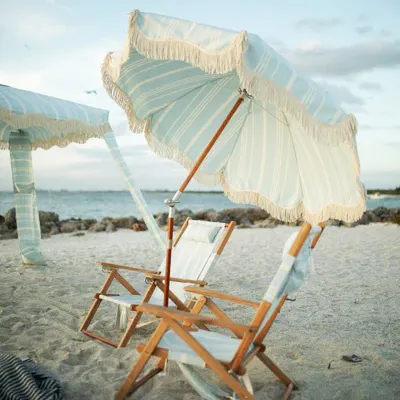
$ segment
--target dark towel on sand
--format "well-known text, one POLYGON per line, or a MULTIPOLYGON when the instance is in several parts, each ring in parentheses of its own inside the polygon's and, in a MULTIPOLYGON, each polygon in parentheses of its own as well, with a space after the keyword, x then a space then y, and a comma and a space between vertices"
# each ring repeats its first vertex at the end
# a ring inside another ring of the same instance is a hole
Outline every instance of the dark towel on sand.
POLYGON ((18 358, 6 353, 0 352, 0 400, 61 400, 63 396, 62 390, 59 382, 50 376, 31 360, 25 360, 23 361, 18 358))

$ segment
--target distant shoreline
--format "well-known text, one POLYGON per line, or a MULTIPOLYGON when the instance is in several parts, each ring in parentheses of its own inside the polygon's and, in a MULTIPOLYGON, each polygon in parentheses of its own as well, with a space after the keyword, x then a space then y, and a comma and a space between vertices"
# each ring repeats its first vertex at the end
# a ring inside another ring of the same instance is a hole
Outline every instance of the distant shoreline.
MULTIPOLYGON (((85 193, 89 192, 96 193, 120 193, 128 191, 126 190, 71 190, 63 189, 59 190, 43 189, 36 189, 36 192, 44 192, 67 193, 85 193)), ((400 187, 395 189, 367 189, 367 194, 371 195, 372 194, 395 195, 400 196, 400 187)), ((185 193, 188 194, 223 194, 224 192, 220 190, 211 190, 207 191, 199 190, 186 190, 185 193)), ((175 190, 159 189, 143 189, 142 192, 145 193, 175 193, 175 190)), ((12 193, 12 191, 1 191, 0 189, 0 193, 12 193)))

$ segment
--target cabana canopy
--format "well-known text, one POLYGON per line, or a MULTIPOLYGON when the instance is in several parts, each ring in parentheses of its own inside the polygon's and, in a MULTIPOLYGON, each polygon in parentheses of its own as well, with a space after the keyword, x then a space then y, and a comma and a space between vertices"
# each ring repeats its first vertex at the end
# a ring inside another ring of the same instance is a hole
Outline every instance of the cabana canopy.
POLYGON ((13 132, 19 131, 30 142, 32 151, 38 148, 48 149, 53 146, 64 147, 71 143, 84 143, 91 138, 102 138, 105 133, 112 131, 108 121, 108 111, 48 96, 3 85, 0 85, 0 148, 7 149, 13 132))
POLYGON ((27 264, 44 264, 45 260, 40 251, 40 239, 41 235, 32 166, 32 160, 31 151, 38 148, 48 149, 54 146, 63 147, 71 143, 84 143, 91 138, 104 138, 124 177, 130 191, 146 223, 161 249, 163 245, 162 235, 140 191, 136 186, 129 170, 122 157, 108 120, 108 111, 91 107, 84 105, 2 85, 0 85, 0 149, 9 149, 10 153, 15 201, 18 234, 23 262, 27 264))

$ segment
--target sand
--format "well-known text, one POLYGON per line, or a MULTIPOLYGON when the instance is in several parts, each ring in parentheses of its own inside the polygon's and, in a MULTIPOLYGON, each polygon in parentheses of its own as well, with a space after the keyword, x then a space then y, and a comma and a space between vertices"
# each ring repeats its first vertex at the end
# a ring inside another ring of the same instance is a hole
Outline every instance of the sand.
MULTIPOLYGON (((400 399, 400 227, 394 225, 374 224, 352 228, 328 227, 314 254, 314 271, 298 293, 289 296, 297 300, 285 305, 266 342, 269 354, 298 382, 300 389, 293 395, 292 399, 400 399), (350 364, 340 359, 345 354, 355 354, 364 358, 360 364, 350 364)), ((0 241, 0 349, 20 357, 29 357, 53 373, 64 384, 66 399, 112 399, 137 357, 135 346, 148 338, 153 329, 151 325, 140 329, 125 349, 119 350, 109 347, 78 333, 78 329, 91 303, 93 292, 97 291, 106 277, 94 261, 105 260, 157 269, 160 259, 155 254, 149 233, 120 230, 114 233, 99 233, 76 237, 66 234, 43 240, 42 249, 50 265, 41 268, 21 266, 17 240, 0 241)), ((281 226, 274 229, 236 230, 217 267, 209 276, 210 287, 251 299, 260 300, 278 266, 284 242, 295 228, 281 226)), ((176 365, 170 362, 166 376, 154 379, 134 395, 132 399, 198 399, 197 395, 184 379, 176 365)), ((255 359, 248 367, 257 399, 277 399, 283 393, 283 386, 255 359)), ((93 324, 93 330, 114 338, 121 333, 114 327, 115 312, 111 305, 105 305, 93 324)), ((250 309, 224 304, 224 309, 238 322, 247 323, 250 309)), ((140 290, 145 286, 143 279, 127 273, 140 290)))

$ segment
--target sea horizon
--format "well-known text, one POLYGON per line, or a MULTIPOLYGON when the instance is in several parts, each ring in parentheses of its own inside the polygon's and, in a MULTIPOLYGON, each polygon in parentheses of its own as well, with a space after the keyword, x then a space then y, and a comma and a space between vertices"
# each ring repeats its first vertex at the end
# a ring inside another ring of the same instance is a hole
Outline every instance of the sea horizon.
MULTIPOLYGON (((88 218, 101 219, 105 217, 117 218, 131 216, 142 217, 128 190, 51 190, 41 189, 36 192, 38 210, 56 212, 61 219, 78 218, 84 219, 88 218)), ((221 211, 226 209, 239 208, 252 208, 257 207, 247 204, 240 204, 234 203, 227 198, 221 190, 210 190, 206 191, 194 190, 187 190, 184 194, 176 208, 179 210, 188 209, 194 212, 209 210, 221 211)), ((146 200, 151 213, 156 214, 168 211, 168 207, 164 204, 164 200, 173 195, 176 191, 165 189, 142 190, 143 196, 146 200)), ((378 207, 395 208, 400 207, 400 194, 385 194, 382 189, 377 195, 378 190, 368 193, 367 202, 367 209, 371 210, 378 207)), ((14 194, 10 191, 0 191, 0 215, 4 215, 14 205, 14 194)))

